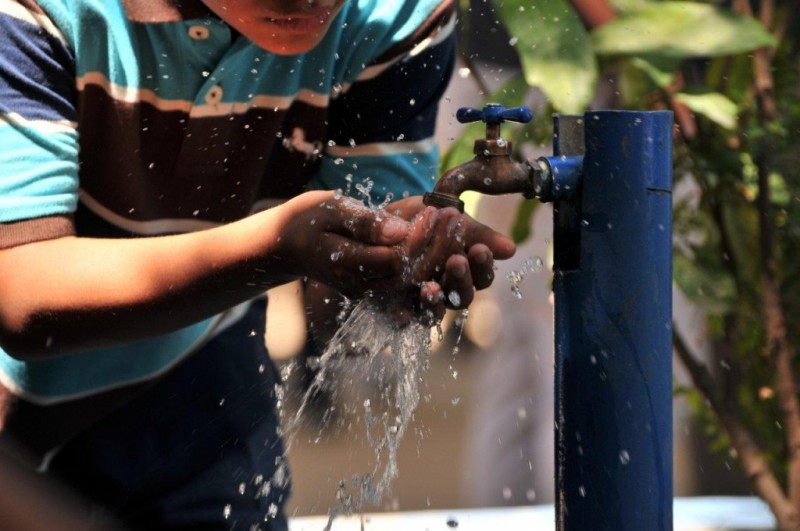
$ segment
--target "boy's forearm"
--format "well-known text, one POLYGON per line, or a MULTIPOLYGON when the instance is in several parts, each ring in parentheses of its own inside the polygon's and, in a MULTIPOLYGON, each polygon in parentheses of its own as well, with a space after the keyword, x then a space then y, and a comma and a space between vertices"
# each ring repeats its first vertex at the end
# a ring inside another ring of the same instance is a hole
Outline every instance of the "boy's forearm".
POLYGON ((268 212, 236 223, 201 232, 164 237, 112 240, 69 237, 35 243, 0 251, 0 339, 0 343, 9 354, 25 359, 38 359, 85 349, 133 341, 172 331, 213 315, 261 293, 269 287, 291 279, 280 265, 270 260, 271 248, 277 242, 277 232, 268 212))

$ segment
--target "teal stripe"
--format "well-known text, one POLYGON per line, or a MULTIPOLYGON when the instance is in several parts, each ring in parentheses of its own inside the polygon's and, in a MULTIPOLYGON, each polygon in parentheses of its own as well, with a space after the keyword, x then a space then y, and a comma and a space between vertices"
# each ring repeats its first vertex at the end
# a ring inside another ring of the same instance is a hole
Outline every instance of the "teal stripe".
POLYGON ((7 125, 0 121, 0 147, 0 166, 3 170, 0 176, 0 222, 6 222, 72 212, 76 209, 78 191, 77 136, 74 131, 66 133, 43 133, 32 127, 20 127, 7 125))
POLYGON ((348 195, 374 205, 379 205, 385 201, 387 194, 392 193, 394 201, 408 195, 420 195, 432 189, 436 179, 438 168, 439 150, 436 148, 427 153, 401 154, 386 156, 361 156, 336 159, 326 156, 322 158, 320 170, 310 184, 312 189, 341 190, 348 195), (356 184, 366 185, 368 181, 372 182, 372 188, 368 198, 358 191, 356 184))
POLYGON ((13 359, 0 348, 0 369, 7 375, 33 399, 50 400, 72 397, 145 379, 162 370, 178 360, 179 353, 185 353, 208 329, 214 319, 209 319, 178 331, 151 339, 118 347, 84 352, 37 362, 23 362, 13 359))

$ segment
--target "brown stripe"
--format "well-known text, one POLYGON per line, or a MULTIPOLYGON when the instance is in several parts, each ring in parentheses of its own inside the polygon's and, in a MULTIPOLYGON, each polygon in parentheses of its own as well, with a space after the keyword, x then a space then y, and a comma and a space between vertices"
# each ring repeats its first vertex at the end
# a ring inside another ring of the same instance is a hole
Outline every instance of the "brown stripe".
POLYGON ((400 42, 396 44, 387 50, 376 59, 372 64, 379 64, 387 62, 412 50, 416 45, 427 37, 435 35, 456 13, 456 0, 444 0, 433 12, 424 23, 419 26, 416 31, 400 42))
POLYGON ((199 118, 191 118, 183 111, 160 111, 149 104, 129 104, 113 100, 102 88, 88 85, 81 96, 80 137, 81 187, 91 197, 120 216, 136 221, 149 221, 168 218, 227 222, 246 216, 256 200, 264 198, 287 198, 302 192, 318 165, 318 156, 311 152, 311 146, 322 149, 327 131, 325 124, 327 110, 296 101, 287 111, 255 108, 241 114, 199 118))
POLYGON ((75 231, 72 215, 56 215, 52 216, 31 219, 8 223, 0 223, 0 249, 3 249, 34 242, 74 235, 75 231))
POLYGON ((38 4, 33 0, 18 0, 18 3, 29 11, 33 13, 40 14, 44 14, 44 12, 38 4))
POLYGON ((122 0, 128 19, 138 23, 157 23, 176 22, 209 16, 211 13, 200 0, 122 0))

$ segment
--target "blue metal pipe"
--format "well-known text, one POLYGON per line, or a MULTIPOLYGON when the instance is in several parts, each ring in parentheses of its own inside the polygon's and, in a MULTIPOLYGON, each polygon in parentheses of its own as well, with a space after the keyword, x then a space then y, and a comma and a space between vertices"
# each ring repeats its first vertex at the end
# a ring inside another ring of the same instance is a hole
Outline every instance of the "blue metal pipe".
POLYGON ((672 463, 671 220, 672 114, 668 112, 596 111, 577 117, 557 117, 554 144, 555 155, 584 155, 580 192, 574 197, 555 202, 554 275, 556 326, 556 514, 558 530, 656 531, 672 529, 672 463), (583 128, 583 147, 576 142, 575 128, 583 128))

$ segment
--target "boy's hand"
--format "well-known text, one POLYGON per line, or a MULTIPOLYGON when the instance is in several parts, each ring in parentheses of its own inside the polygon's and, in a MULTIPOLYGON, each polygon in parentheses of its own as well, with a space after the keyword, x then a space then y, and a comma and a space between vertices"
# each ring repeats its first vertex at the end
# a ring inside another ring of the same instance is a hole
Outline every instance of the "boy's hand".
POLYGON ((359 298, 369 291, 392 291, 404 288, 405 262, 400 244, 404 241, 411 229, 411 224, 398 216, 370 209, 359 201, 329 192, 308 192, 296 197, 280 207, 283 211, 275 260, 285 262, 283 268, 288 276, 305 276, 331 286, 348 297, 359 298))
POLYGON ((424 206, 418 197, 407 198, 392 204, 384 211, 376 211, 355 200, 338 196, 331 192, 308 192, 284 203, 276 260, 285 261, 286 276, 305 276, 323 283, 352 298, 360 298, 369 293, 379 297, 410 294, 418 300, 418 311, 435 321, 443 316, 445 308, 465 308, 472 302, 475 291, 489 286, 494 278, 494 259, 508 259, 515 253, 515 246, 509 238, 451 208, 440 209, 424 206))
POLYGON ((413 197, 402 200, 389 206, 387 211, 412 219, 412 229, 402 245, 404 254, 408 260, 406 278, 411 284, 420 287, 420 310, 436 319, 443 317, 445 307, 454 309, 465 308, 472 302, 475 290, 486 289, 494 279, 494 259, 508 259, 515 253, 515 245, 508 237, 451 208, 438 209, 423 206, 419 197, 413 197))

